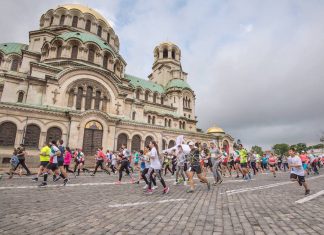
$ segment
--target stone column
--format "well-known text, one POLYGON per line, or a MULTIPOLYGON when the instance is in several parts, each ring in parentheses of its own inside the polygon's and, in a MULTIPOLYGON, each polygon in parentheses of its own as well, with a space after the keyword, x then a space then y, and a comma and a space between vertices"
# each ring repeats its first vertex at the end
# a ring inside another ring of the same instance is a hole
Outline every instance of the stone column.
POLYGON ((81 107, 81 111, 85 111, 85 97, 86 99, 85 95, 82 96, 81 107))
POLYGON ((91 102, 91 108, 93 111, 95 103, 95 100, 92 95, 91 102))
POLYGON ((73 99, 73 104, 72 109, 75 110, 76 110, 77 94, 78 93, 74 92, 73 99))

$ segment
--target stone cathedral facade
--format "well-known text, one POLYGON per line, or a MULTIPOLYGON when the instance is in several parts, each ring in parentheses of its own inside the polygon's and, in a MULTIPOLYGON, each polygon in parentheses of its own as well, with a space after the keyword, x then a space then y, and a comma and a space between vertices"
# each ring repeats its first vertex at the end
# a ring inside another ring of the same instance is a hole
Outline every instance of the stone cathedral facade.
POLYGON ((197 128, 197 118, 195 114, 195 94, 188 82, 188 74, 181 69, 181 49, 171 42, 164 42, 156 46, 153 51, 154 58, 151 75, 144 79, 125 73, 127 63, 119 52, 120 45, 118 36, 105 18, 93 9, 80 5, 72 4, 59 6, 49 10, 40 17, 40 28, 29 32, 29 44, 13 43, 0 43, 0 152, 10 154, 13 147, 22 144, 33 154, 37 154, 38 150, 45 141, 62 138, 70 148, 81 147, 88 156, 94 154, 97 147, 102 146, 106 149, 114 150, 124 143, 132 150, 142 149, 147 142, 154 139, 158 142, 161 149, 173 146, 178 135, 184 135, 186 141, 195 141, 208 142, 213 140, 229 151, 232 147, 234 139, 217 126, 211 128, 205 133, 197 128))

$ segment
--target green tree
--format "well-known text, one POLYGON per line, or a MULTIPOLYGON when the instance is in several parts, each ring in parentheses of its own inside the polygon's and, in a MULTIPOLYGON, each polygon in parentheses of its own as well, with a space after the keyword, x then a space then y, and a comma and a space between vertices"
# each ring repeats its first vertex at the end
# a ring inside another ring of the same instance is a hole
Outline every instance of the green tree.
POLYGON ((263 155, 263 152, 262 147, 258 146, 252 146, 251 151, 252 151, 260 155, 263 155))
POLYGON ((275 144, 272 148, 275 154, 282 156, 282 155, 286 155, 288 154, 289 146, 288 144, 282 143, 280 144, 275 144))
POLYGON ((297 143, 299 144, 291 145, 291 147, 294 147, 298 153, 301 153, 303 151, 307 151, 307 147, 305 143, 297 143))

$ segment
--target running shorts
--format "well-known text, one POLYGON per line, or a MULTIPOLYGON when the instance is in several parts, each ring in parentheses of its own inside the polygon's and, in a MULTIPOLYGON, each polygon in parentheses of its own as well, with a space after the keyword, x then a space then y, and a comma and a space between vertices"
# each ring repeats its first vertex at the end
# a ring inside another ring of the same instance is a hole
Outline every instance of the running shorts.
POLYGON ((201 172, 201 167, 198 165, 194 165, 196 166, 192 166, 188 169, 191 169, 189 170, 198 174, 201 174, 202 170, 201 172))
POLYGON ((293 173, 290 174, 290 179, 297 179, 299 183, 301 183, 305 182, 305 176, 300 176, 293 173))
POLYGON ((50 161, 41 161, 40 164, 40 166, 47 167, 47 166, 49 162, 50 161))
POLYGON ((54 171, 58 169, 58 164, 56 163, 50 163, 47 165, 47 169, 54 171))
POLYGON ((243 168, 247 168, 247 163, 240 163, 242 169, 243 168))
POLYGON ((306 170, 307 170, 308 166, 308 164, 306 163, 302 163, 303 169, 306 170))
POLYGON ((58 167, 63 166, 64 165, 64 161, 58 161, 58 167))

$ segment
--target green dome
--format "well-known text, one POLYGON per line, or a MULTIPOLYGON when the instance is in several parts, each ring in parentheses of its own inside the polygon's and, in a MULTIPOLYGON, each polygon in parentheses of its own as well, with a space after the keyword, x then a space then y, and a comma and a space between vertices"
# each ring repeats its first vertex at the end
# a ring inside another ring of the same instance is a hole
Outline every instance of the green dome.
POLYGON ((169 81, 167 85, 166 84, 166 89, 175 88, 186 89, 190 89, 191 91, 191 88, 187 82, 181 79, 174 79, 170 81, 169 81))
POLYGON ((22 51, 20 50, 27 49, 28 47, 28 45, 20 43, 3 43, 1 44, 0 45, 0 51, 4 53, 5 54, 11 54, 13 53, 21 55, 22 53, 22 51))
POLYGON ((144 90, 147 89, 153 92, 164 93, 164 90, 162 86, 153 82, 149 80, 144 79, 133 76, 134 75, 125 74, 125 78, 131 82, 129 83, 135 87, 140 87, 144 89, 144 90))
POLYGON ((106 42, 101 39, 97 36, 93 34, 80 32, 66 32, 68 33, 64 33, 56 37, 66 41, 73 38, 81 41, 84 43, 88 42, 92 42, 98 45, 101 49, 105 50, 105 49, 115 54, 115 52, 113 48, 106 42))

